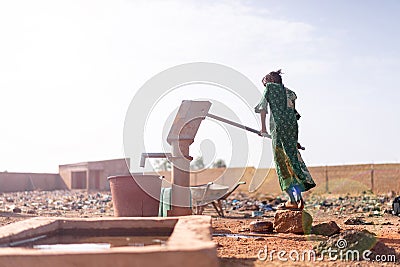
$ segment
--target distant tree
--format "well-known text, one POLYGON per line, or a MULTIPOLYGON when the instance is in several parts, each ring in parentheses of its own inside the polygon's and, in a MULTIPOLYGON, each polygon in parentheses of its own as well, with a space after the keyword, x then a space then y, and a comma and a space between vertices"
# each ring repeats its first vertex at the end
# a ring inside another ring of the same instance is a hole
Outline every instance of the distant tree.
POLYGON ((170 171, 172 168, 171 164, 167 159, 164 159, 160 160, 156 160, 154 166, 156 171, 170 171))
POLYGON ((219 159, 215 161, 212 165, 213 168, 226 168, 226 164, 224 160, 223 159, 219 159))
POLYGON ((194 170, 199 170, 204 168, 205 166, 204 161, 202 156, 200 156, 196 158, 191 164, 191 169, 194 170))

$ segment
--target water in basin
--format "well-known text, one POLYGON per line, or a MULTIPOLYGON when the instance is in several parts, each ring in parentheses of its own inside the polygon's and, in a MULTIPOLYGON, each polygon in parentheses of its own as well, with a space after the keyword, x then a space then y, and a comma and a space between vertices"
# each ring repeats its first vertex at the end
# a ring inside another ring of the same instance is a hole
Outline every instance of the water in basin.
POLYGON ((57 234, 39 236, 28 239, 16 241, 8 244, 8 247, 20 247, 44 250, 63 251, 88 251, 109 249, 115 247, 121 247, 132 246, 139 247, 153 245, 160 246, 164 245, 170 235, 148 235, 144 236, 130 235, 117 236, 113 235, 96 236, 90 235, 83 235, 63 234, 55 233, 57 234))

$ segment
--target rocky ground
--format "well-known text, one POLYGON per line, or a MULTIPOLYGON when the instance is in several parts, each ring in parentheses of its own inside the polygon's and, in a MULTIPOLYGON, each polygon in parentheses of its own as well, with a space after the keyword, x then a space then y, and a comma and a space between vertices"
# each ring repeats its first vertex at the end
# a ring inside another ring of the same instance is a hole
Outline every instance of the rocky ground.
MULTIPOLYGON (((294 266, 389 266, 400 263, 400 217, 390 214, 392 195, 378 196, 368 193, 356 196, 314 195, 306 196, 307 205, 305 209, 313 218, 313 225, 333 221, 340 227, 341 234, 354 230, 358 233, 364 229, 376 235, 371 249, 375 246, 376 253, 389 254, 395 255, 397 263, 385 262, 330 260, 327 256, 322 260, 318 257, 313 260, 303 259, 295 253, 314 250, 324 242, 328 242, 334 237, 312 234, 299 234, 270 232, 261 234, 250 232, 250 224, 255 221, 274 221, 275 209, 278 204, 286 200, 284 195, 276 197, 265 195, 260 195, 251 197, 242 193, 231 195, 226 204, 226 218, 217 217, 211 205, 207 208, 204 213, 213 216, 213 239, 217 245, 217 253, 221 260, 221 266, 281 266, 282 264, 294 266), (277 254, 280 250, 286 253, 280 261, 277 254), (270 252, 274 250, 272 258, 270 252), (288 258, 291 252, 293 257, 288 258)), ((0 226, 37 216, 84 217, 114 216, 110 192, 88 193, 84 191, 75 191, 61 191, 43 192, 37 191, 0 194, 0 226)))

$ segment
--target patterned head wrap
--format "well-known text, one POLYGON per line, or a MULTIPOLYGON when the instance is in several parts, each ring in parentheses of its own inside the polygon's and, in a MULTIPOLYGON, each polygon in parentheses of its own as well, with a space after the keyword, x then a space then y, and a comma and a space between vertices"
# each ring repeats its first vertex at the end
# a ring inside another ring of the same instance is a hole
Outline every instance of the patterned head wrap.
POLYGON ((275 83, 282 84, 282 79, 281 74, 284 74, 280 71, 282 70, 280 68, 279 70, 271 72, 265 76, 262 80, 262 82, 264 86, 268 83, 270 82, 275 83))

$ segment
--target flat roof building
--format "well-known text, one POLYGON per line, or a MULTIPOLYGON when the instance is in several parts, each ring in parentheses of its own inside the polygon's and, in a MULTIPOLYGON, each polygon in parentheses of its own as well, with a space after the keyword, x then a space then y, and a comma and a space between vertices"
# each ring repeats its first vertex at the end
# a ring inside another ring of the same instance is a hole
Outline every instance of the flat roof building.
POLYGON ((111 189, 107 180, 107 176, 120 175, 126 175, 130 173, 129 167, 130 163, 129 158, 123 158, 121 159, 117 159, 76 163, 71 164, 59 165, 59 173, 28 173, 6 172, 0 172, 0 192, 8 192, 25 191, 42 190, 46 191, 53 190, 76 189, 81 189, 102 191, 111 189))
POLYGON ((104 190, 110 190, 109 182, 107 181, 107 177, 115 175, 126 175, 130 173, 129 168, 129 159, 124 158, 122 159, 118 159, 99 161, 85 162, 70 164, 63 165, 59 165, 59 174, 69 190, 70 189, 104 190))

